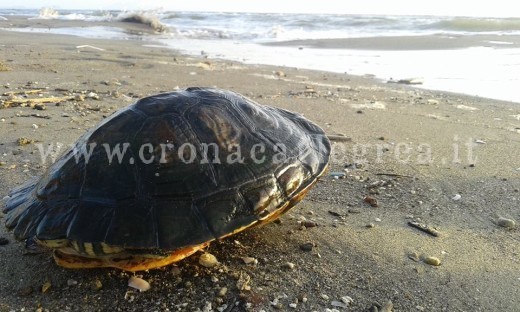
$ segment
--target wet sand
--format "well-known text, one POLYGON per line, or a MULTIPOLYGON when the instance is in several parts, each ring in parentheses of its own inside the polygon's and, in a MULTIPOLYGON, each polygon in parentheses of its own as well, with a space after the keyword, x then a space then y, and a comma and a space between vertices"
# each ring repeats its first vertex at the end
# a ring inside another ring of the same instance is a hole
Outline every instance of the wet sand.
POLYGON ((0 31, 0 89, 3 94, 42 90, 26 97, 70 97, 74 99, 33 108, 6 104, 12 96, 2 94, 0 108, 0 193, 3 197, 13 188, 45 171, 38 146, 61 143, 66 146, 110 114, 144 96, 191 86, 213 86, 239 92, 262 104, 280 107, 301 113, 322 127, 330 134, 344 134, 349 140, 335 140, 330 172, 344 172, 346 177, 338 180, 326 174, 301 204, 281 218, 281 223, 267 225, 210 245, 207 250, 218 258, 220 264, 214 268, 204 268, 197 263, 200 253, 169 267, 138 273, 153 287, 143 294, 126 286, 131 274, 114 269, 86 270, 68 270, 55 265, 49 253, 31 254, 1 226, 0 237, 9 241, 0 247, 0 310, 143 311, 324 311, 331 308, 346 311, 396 311, 514 311, 520 304, 520 210, 520 105, 442 92, 428 91, 398 84, 384 84, 369 78, 290 68, 247 65, 225 61, 191 58, 161 47, 147 47, 144 41, 93 40, 76 37, 0 31), (432 236, 408 225, 411 220, 437 228, 441 235, 432 236), (515 220, 517 224, 510 229, 497 224, 499 217, 515 220), (425 263, 426 257, 437 257, 441 262, 440 267, 425 263), (258 264, 245 264, 240 257, 254 257, 258 264), (367 196, 377 200, 379 207, 373 207, 364 200, 367 196), (42 293, 43 285, 51 287, 42 293))
POLYGON ((520 45, 520 36, 516 35, 497 36, 489 35, 459 36, 440 34, 434 34, 427 36, 399 36, 377 37, 346 38, 342 39, 314 39, 283 41, 267 43, 264 45, 279 46, 293 46, 314 48, 335 49, 377 50, 390 51, 397 51, 401 50, 405 51, 424 50, 442 50, 461 49, 471 47, 513 48, 518 48, 520 45))

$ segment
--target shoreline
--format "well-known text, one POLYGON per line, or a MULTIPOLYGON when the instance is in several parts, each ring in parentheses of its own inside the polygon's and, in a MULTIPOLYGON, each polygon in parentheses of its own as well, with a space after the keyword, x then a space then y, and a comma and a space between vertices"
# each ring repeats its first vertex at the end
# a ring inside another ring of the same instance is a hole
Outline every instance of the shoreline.
POLYGON ((170 38, 167 33, 156 33, 152 26, 142 23, 114 21, 100 21, 28 19, 24 16, 10 16, 8 21, 0 21, 0 28, 23 29, 30 33, 57 34, 77 36, 83 38, 114 40, 137 40, 150 41, 152 45, 163 45, 175 51, 196 57, 201 53, 210 58, 225 61, 234 61, 249 65, 284 66, 361 76, 373 76, 384 82, 414 79, 422 81, 416 88, 450 92, 516 103, 520 103, 520 98, 514 93, 516 77, 505 72, 501 74, 492 69, 511 66, 514 71, 516 64, 512 57, 520 45, 520 35, 476 35, 470 36, 435 34, 416 36, 394 36, 347 38, 293 40, 236 44, 233 40, 212 41, 170 38), (472 75, 468 75, 467 63, 476 62, 483 58, 489 59, 482 71, 477 71, 472 75), (272 53, 277 53, 277 57, 265 58, 272 53), (442 62, 444 66, 434 66, 436 61, 442 62), (451 74, 446 74, 445 68, 450 68, 451 74), (490 63, 491 58, 497 60, 490 63), (306 61, 315 58, 313 62, 306 61))
MULTIPOLYGON (((350 139, 334 143, 335 153, 330 172, 345 172, 344 180, 325 175, 302 202, 281 219, 281 224, 270 224, 210 245, 207 250, 217 256, 221 265, 214 270, 198 266, 198 253, 174 266, 138 273, 153 286, 150 291, 139 293, 126 286, 131 274, 115 270, 68 270, 56 266, 48 254, 26 255, 24 244, 13 240, 12 235, 0 225, 0 237, 8 239, 8 244, 0 247, 0 280, 0 310, 38 309, 83 311, 132 310, 192 311, 237 305, 238 311, 290 311, 293 303, 302 311, 323 311, 347 296, 353 299, 347 308, 356 312, 391 304, 396 311, 502 311, 520 305, 518 293, 520 262, 518 248, 519 227, 505 228, 496 224, 499 217, 519 221, 520 159, 513 155, 520 155, 520 107, 513 103, 384 83, 365 77, 275 66, 247 65, 236 62, 186 56, 167 48, 146 46, 146 41, 93 39, 60 35, 46 35, 0 31, 3 40, 0 60, 9 70, 0 72, 2 94, 38 89, 42 91, 25 97, 73 97, 77 99, 46 103, 44 110, 19 105, 0 109, 0 192, 2 196, 31 177, 41 175, 45 170, 36 144, 74 143, 79 136, 115 111, 145 96, 191 86, 213 86, 241 93, 257 102, 299 112, 322 127, 329 134, 343 134, 350 139), (418 220, 437 228, 441 235, 434 238, 408 226, 408 221, 418 220), (440 259, 441 266, 429 265, 423 261, 430 256, 440 259), (244 264, 240 257, 253 257, 259 261, 254 265, 244 264), (379 206, 374 208, 365 202, 366 196, 376 198, 379 206), (302 227, 302 220, 317 223, 316 227, 302 227), (310 243, 312 251, 303 251, 300 246, 310 243), (52 287, 42 293, 42 286, 48 282, 52 287), (29 143, 20 144, 19 138, 27 138, 29 143), (241 287, 246 279, 250 290, 241 287)), ((8 96, 1 95, 4 105, 8 96)))

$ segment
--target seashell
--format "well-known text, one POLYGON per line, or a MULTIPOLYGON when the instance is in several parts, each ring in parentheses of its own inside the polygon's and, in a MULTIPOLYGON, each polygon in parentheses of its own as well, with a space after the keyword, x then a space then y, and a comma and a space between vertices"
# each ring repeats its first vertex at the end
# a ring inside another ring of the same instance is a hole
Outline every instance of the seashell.
POLYGON ((48 281, 47 281, 42 285, 41 290, 42 291, 40 292, 45 293, 51 288, 52 284, 48 281))
POLYGON ((205 267, 209 268, 213 267, 218 264, 218 262, 217 258, 213 255, 209 253, 203 253, 199 258, 199 264, 205 267))
POLYGON ((256 264, 258 262, 255 258, 251 257, 241 257, 242 261, 246 264, 256 264))
POLYGON ((130 278, 128 282, 128 286, 140 290, 138 291, 143 292, 149 290, 151 287, 149 283, 143 279, 135 276, 130 277, 130 278))

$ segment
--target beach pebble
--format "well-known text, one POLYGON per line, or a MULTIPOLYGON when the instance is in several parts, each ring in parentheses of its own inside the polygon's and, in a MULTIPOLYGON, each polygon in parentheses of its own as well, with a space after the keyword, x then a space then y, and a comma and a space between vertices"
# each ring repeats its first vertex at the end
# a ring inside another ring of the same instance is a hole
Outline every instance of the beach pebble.
POLYGON ((84 101, 85 100, 85 96, 81 94, 77 94, 74 96, 74 100, 80 102, 84 101))
POLYGON ((368 223, 370 224, 366 224, 365 227, 368 228, 374 228, 375 226, 375 224, 373 223, 368 223))
POLYGON ((307 252, 312 251, 312 250, 314 246, 315 245, 311 242, 308 242, 300 245, 300 249, 307 252))
POLYGON ((103 288, 103 284, 102 283, 99 279, 97 279, 93 281, 91 285, 91 289, 93 290, 97 290, 98 291, 102 289, 103 288))
POLYGON ((302 221, 301 224, 303 226, 306 228, 311 228, 316 227, 319 225, 316 222, 312 221, 302 221))
POLYGON ((427 264, 434 266, 439 266, 441 265, 441 261, 437 257, 429 256, 427 257, 425 257, 423 261, 427 264))
POLYGON ((217 258, 213 255, 209 253, 203 253, 199 258, 199 264, 205 267, 210 268, 215 266, 218 262, 217 258))
POLYGON ((343 172, 332 172, 329 174, 332 178, 337 179, 344 179, 346 176, 347 175, 343 172))
POLYGON ((223 287, 219 289, 218 296, 220 297, 224 297, 227 293, 228 289, 227 287, 223 287))
POLYGON ((34 129, 38 129, 40 127, 36 124, 32 124, 32 128, 34 129))
POLYGON ((289 306, 290 308, 295 309, 297 308, 297 304, 295 303, 290 303, 289 306))
POLYGON ((251 257, 243 257, 241 258, 245 265, 246 264, 252 264, 256 265, 258 262, 259 261, 255 258, 251 257))
POLYGON ((47 108, 45 104, 35 104, 33 108, 37 110, 46 110, 47 108))
POLYGON ((497 224, 502 227, 507 228, 511 228, 515 227, 516 224, 514 220, 513 219, 503 218, 505 217, 501 217, 497 219, 497 224))
POLYGON ((128 286, 139 290, 140 292, 144 292, 150 289, 151 287, 149 283, 143 279, 135 276, 131 276, 128 282, 128 286))
POLYGON ((480 144, 486 144, 486 142, 482 140, 478 139, 477 140, 476 138, 475 143, 480 144))
POLYGON ((291 262, 286 262, 283 266, 284 268, 291 269, 291 270, 295 268, 295 264, 291 262))
POLYGON ((93 99, 98 100, 100 99, 99 95, 93 92, 89 92, 86 96, 88 98, 89 98, 93 99))
POLYGON ((375 207, 379 207, 379 205, 377 199, 371 196, 365 196, 363 200, 364 202, 369 204, 370 206, 375 207))
POLYGON ((460 194, 455 194, 452 198, 452 200, 457 201, 461 199, 462 198, 460 194))

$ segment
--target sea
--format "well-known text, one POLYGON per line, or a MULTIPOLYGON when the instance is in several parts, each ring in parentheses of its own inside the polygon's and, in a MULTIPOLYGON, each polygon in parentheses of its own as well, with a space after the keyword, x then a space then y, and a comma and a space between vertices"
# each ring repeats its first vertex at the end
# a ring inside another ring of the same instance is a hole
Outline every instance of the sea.
POLYGON ((237 61, 249 64, 260 64, 293 67, 372 77, 381 81, 414 80, 421 82, 417 87, 465 94, 520 103, 520 18, 467 17, 461 16, 414 16, 323 14, 257 13, 197 12, 176 12, 159 10, 136 11, 57 10, 50 8, 38 9, 0 9, 0 20, 7 20, 14 15, 43 20, 79 20, 92 23, 92 27, 30 28, 9 28, 9 30, 64 34, 93 38, 118 39, 140 39, 170 48, 188 55, 237 61), (127 33, 124 29, 109 25, 113 21, 128 21, 142 23, 153 28, 157 31, 150 34, 127 33), (107 22, 109 26, 100 26, 98 22, 107 22))

